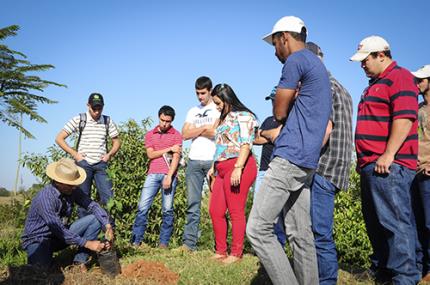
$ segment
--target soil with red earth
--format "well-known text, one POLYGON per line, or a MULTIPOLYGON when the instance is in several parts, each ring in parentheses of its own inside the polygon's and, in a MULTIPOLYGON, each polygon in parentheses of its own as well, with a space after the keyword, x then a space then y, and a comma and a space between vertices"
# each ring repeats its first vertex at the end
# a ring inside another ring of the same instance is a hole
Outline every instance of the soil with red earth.
POLYGON ((159 262, 155 262, 142 260, 139 260, 132 263, 122 267, 121 277, 133 279, 139 279, 149 281, 149 280, 153 281, 153 284, 160 284, 173 285, 178 283, 179 278, 179 274, 173 272, 166 267, 163 263, 159 262))

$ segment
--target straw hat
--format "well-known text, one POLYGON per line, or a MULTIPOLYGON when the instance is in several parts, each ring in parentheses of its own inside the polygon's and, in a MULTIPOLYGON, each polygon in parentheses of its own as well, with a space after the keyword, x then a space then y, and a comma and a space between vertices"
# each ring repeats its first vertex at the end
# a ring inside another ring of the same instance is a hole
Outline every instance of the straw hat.
POLYGON ((84 169, 76 165, 72 159, 67 158, 63 158, 58 161, 52 163, 47 166, 46 171, 47 176, 56 181, 64 184, 71 185, 79 185, 83 183, 86 178, 86 173, 84 169))

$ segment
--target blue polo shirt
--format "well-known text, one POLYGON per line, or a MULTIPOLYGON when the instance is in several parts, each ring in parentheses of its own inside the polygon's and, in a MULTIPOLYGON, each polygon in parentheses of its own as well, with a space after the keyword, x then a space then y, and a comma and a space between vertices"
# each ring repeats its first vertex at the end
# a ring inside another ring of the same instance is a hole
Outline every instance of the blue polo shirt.
POLYGON ((286 159, 295 164, 301 167, 313 169, 317 168, 322 142, 331 112, 332 97, 328 72, 321 60, 308 49, 302 49, 290 55, 287 59, 282 70, 282 74, 277 88, 286 89, 297 89, 301 83, 298 96, 293 103, 284 127, 275 142, 275 147, 273 155, 286 159))

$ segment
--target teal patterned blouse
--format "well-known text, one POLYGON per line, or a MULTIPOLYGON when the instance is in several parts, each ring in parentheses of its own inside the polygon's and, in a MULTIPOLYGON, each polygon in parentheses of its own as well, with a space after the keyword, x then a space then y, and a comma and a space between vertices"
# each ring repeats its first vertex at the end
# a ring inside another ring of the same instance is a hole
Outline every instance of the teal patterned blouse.
POLYGON ((246 111, 241 111, 239 112, 230 112, 222 123, 217 127, 215 136, 216 150, 214 157, 214 161, 223 161, 231 158, 235 158, 239 156, 240 148, 243 144, 249 144, 250 148, 252 147, 258 127, 258 123, 254 115, 246 111))

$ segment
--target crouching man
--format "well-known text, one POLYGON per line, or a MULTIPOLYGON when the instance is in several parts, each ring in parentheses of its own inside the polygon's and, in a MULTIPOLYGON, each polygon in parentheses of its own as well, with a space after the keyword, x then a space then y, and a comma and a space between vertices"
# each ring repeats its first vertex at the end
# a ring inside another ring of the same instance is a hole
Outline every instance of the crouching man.
POLYGON ((64 158, 56 162, 54 162, 48 165, 46 171, 47 176, 52 179, 52 183, 46 186, 33 198, 30 209, 27 216, 23 233, 21 238, 23 248, 26 252, 28 257, 28 264, 37 265, 48 269, 53 264, 53 252, 61 250, 70 245, 78 245, 79 249, 73 260, 74 264, 78 265, 84 270, 90 251, 99 252, 105 248, 105 244, 97 240, 98 235, 103 227, 106 239, 112 240, 114 236, 112 227, 109 223, 108 215, 97 203, 93 201, 77 187, 86 179, 86 174, 84 169, 75 165, 74 161, 70 159, 64 158), (71 216, 74 203, 75 203, 87 210, 91 214, 79 219, 69 226, 68 220, 71 216))

